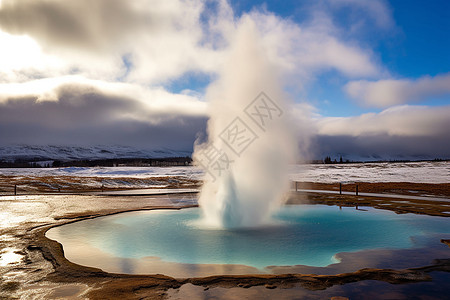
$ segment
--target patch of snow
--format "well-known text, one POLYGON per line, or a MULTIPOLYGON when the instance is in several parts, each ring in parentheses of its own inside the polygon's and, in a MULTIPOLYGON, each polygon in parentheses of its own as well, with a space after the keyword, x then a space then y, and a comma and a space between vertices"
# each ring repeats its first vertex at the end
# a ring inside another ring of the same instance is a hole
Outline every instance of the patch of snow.
POLYGON ((23 257, 23 256, 19 254, 15 253, 20 250, 19 249, 9 248, 5 248, 7 249, 3 249, 1 253, 0 251, 0 266, 6 266, 10 264, 15 264, 21 261, 23 257))
MULTIPOLYGON (((328 165, 322 164, 303 164, 291 166, 290 175, 291 180, 307 182, 329 183, 346 182, 406 182, 429 183, 450 183, 450 162, 442 162, 418 162, 396 163, 365 163, 343 164, 328 165)), ((17 176, 63 176, 117 178, 121 177, 142 178, 172 176, 178 176, 189 177, 197 180, 202 179, 204 173, 200 168, 189 166, 177 166, 175 167, 107 167, 77 168, 73 167, 65 168, 16 168, 4 169, 0 168, 0 175, 17 176)))
POLYGON ((188 166, 178 166, 176 167, 78 167, 56 168, 0 168, 0 175, 13 176, 31 176, 35 177, 54 176, 64 176, 87 177, 96 177, 115 178, 120 177, 143 178, 153 177, 176 176, 180 176, 191 177, 195 179, 200 179, 203 175, 203 171, 199 168, 188 166))

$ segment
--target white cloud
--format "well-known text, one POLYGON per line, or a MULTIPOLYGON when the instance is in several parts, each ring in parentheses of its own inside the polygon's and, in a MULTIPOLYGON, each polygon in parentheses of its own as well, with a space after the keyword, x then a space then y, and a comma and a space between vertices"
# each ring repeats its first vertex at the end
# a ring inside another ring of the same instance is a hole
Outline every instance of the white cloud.
POLYGON ((269 56, 281 69, 301 77, 303 81, 312 79, 320 72, 331 70, 337 70, 346 76, 353 77, 361 76, 366 77, 372 77, 378 75, 382 72, 382 68, 376 64, 371 51, 359 47, 352 43, 338 38, 339 35, 334 25, 330 23, 328 16, 318 15, 312 22, 303 24, 298 24, 287 19, 283 19, 273 14, 263 11, 254 11, 248 16, 254 20, 263 37, 263 43, 269 56))
POLYGON ((388 29, 393 27, 395 23, 393 19, 392 12, 385 0, 332 0, 328 2, 334 7, 344 7, 347 9, 357 9, 357 13, 360 13, 362 11, 370 17, 374 22, 377 26, 383 29, 388 29))
MULTIPOLYGON (((200 18, 204 8, 203 0, 183 0, 161 1, 139 0, 134 1, 106 0, 93 1, 34 0, 12 1, 3 1, 0 11, 0 41, 1 45, 9 43, 3 37, 7 34, 27 37, 37 42, 41 51, 46 55, 63 62, 58 71, 40 66, 33 71, 41 76, 50 77, 67 74, 79 74, 96 79, 110 80, 121 77, 133 82, 152 83, 160 83, 189 71, 214 72, 219 61, 220 49, 213 49, 211 45, 203 42, 203 30, 200 18), (128 70, 126 69, 122 59, 126 55, 133 66, 128 70)), ((22 48, 22 54, 9 54, 5 59, 19 62, 24 57, 29 57, 29 53, 37 53, 36 49, 22 48)), ((31 63, 8 71, 18 74, 28 73, 38 59, 36 58, 31 63)), ((21 46, 16 43, 15 48, 21 46)), ((1 76, 5 80, 5 75, 1 76)))
MULTIPOLYGON (((78 74, 89 78, 110 81, 120 78, 126 81, 145 84, 163 84, 188 72, 215 73, 220 69, 229 44, 239 23, 226 0, 217 0, 213 10, 200 0, 184 0, 162 1, 139 0, 133 1, 107 0, 92 1, 84 0, 72 2, 60 0, 29 0, 17 1, 5 0, 0 9, 0 44, 9 45, 10 51, 4 54, 0 60, 0 81, 5 82, 21 82, 30 79, 78 74), (126 56, 130 64, 126 66, 123 60, 126 56), (20 37, 20 41, 10 42, 20 37), (14 49, 20 49, 18 54, 14 49)), ((347 76, 374 76, 380 73, 380 68, 374 60, 371 52, 351 42, 340 39, 335 25, 330 23, 330 16, 318 13, 311 22, 299 24, 266 11, 255 10, 241 17, 253 19, 264 37, 263 44, 272 60, 283 70, 305 81, 313 79, 317 73, 334 69, 347 76)))
POLYGON ((317 133, 320 135, 328 135, 332 136, 347 135, 351 136, 376 135, 384 134, 391 136, 433 136, 446 135, 450 126, 450 106, 436 107, 402 105, 389 108, 379 113, 369 113, 353 117, 329 117, 317 119, 317 133))
POLYGON ((343 89, 353 98, 368 106, 378 107, 382 107, 426 100, 432 97, 450 94, 450 73, 434 76, 425 76, 415 80, 405 79, 398 80, 392 79, 387 80, 371 81, 362 80, 349 82, 343 89))
POLYGON ((33 39, 28 36, 22 35, 13 35, 0 31, 0 82, 20 82, 28 79, 33 76, 39 75, 43 71, 47 73, 57 71, 64 68, 65 64, 63 61, 55 56, 49 55, 43 52, 40 45, 33 39))

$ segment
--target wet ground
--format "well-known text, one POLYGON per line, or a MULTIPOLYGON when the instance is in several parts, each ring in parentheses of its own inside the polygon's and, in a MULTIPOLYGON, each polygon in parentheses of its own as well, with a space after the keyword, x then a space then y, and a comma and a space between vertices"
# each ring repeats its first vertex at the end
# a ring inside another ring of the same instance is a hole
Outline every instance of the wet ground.
MULTIPOLYGON (((182 299, 187 297, 204 299, 211 298, 219 299, 242 298, 300 298, 321 299, 334 296, 340 296, 361 298, 360 295, 372 295, 380 299, 412 299, 416 298, 441 299, 450 292, 450 247, 446 257, 435 257, 442 259, 412 270, 387 270, 367 269, 356 272, 322 277, 310 275, 277 275, 257 277, 247 276, 218 277, 180 280, 164 276, 131 276, 108 274, 101 271, 72 264, 64 259, 62 250, 57 243, 48 241, 43 237, 44 231, 52 226, 82 219, 126 211, 167 207, 177 208, 187 205, 192 205, 195 199, 192 194, 144 196, 129 196, 75 195, 56 195, 0 196, 0 299, 119 299, 154 299, 169 298, 182 299)), ((292 204, 302 202, 350 206, 364 205, 393 210, 400 213, 413 212, 445 217, 450 215, 449 201, 438 202, 417 200, 356 197, 347 195, 343 196, 308 193, 297 193, 291 199, 292 204)))
POLYGON ((0 297, 7 299, 15 298, 28 299, 46 297, 58 299, 64 296, 80 296, 90 289, 88 285, 76 283, 62 284, 49 282, 45 278, 54 271, 53 265, 45 259, 37 247, 33 247, 35 237, 33 231, 42 226, 61 223, 75 216, 102 215, 117 211, 129 210, 161 205, 167 205, 171 203, 167 197, 142 198, 138 197, 122 198, 115 198, 72 195, 34 195, 32 196, 10 196, 0 197, 0 297))

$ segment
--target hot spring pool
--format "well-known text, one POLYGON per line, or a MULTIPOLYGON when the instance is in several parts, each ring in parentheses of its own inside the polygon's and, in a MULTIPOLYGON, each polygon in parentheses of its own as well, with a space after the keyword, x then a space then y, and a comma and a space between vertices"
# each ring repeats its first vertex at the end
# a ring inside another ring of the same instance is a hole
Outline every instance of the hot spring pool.
POLYGON ((196 208, 177 210, 158 210, 131 212, 81 221, 50 229, 46 236, 61 243, 67 259, 78 264, 100 268, 108 272, 139 274, 152 274, 159 273, 179 277, 218 274, 243 274, 268 272, 267 266, 287 266, 302 265, 322 267, 338 262, 334 255, 341 252, 353 252, 371 249, 407 249, 421 246, 419 241, 430 235, 450 233, 450 219, 409 214, 399 215, 392 212, 369 208, 365 211, 346 208, 318 205, 289 205, 283 207, 274 217, 278 224, 257 229, 223 230, 202 229, 194 224, 200 215, 200 209, 196 208))

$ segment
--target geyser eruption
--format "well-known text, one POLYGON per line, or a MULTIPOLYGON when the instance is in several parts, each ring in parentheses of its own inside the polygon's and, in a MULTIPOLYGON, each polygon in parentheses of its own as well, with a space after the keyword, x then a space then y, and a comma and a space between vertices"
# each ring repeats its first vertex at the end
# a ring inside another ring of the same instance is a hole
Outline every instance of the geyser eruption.
POLYGON ((204 226, 224 228, 254 227, 269 223, 272 212, 282 204, 289 187, 287 172, 288 164, 296 158, 296 141, 287 98, 283 92, 279 80, 280 73, 269 58, 262 39, 253 21, 248 17, 244 17, 237 29, 230 46, 226 61, 218 79, 208 87, 206 97, 209 102, 208 142, 195 146, 194 161, 205 169, 205 178, 199 199, 199 204, 203 213, 204 226))

